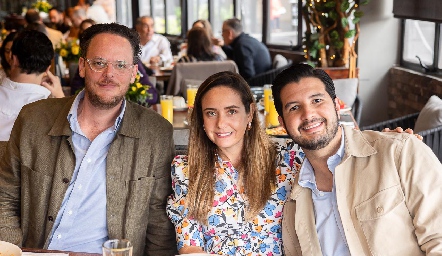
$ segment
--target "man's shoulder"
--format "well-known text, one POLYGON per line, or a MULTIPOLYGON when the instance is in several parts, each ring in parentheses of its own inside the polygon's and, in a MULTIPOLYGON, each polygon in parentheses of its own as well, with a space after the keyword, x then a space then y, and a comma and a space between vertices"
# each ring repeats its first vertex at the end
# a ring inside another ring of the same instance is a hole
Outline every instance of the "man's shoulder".
POLYGON ((71 97, 57 98, 49 98, 41 100, 25 105, 22 109, 23 114, 24 113, 28 113, 27 112, 36 114, 37 113, 43 113, 43 112, 37 112, 40 111, 44 111, 45 114, 46 113, 50 113, 52 114, 61 111, 66 104, 72 104, 74 96, 69 96, 71 97))

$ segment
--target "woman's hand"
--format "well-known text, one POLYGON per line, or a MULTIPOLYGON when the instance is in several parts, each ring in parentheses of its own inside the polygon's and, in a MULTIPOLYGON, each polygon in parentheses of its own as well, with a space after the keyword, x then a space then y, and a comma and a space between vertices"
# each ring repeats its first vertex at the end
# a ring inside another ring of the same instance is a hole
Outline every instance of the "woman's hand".
POLYGON ((417 134, 415 134, 414 133, 413 129, 409 128, 407 128, 404 132, 403 128, 399 127, 397 127, 393 130, 392 130, 388 128, 385 128, 381 131, 384 132, 391 132, 404 133, 402 132, 408 133, 412 135, 414 134, 419 140, 423 141, 423 137, 421 135, 417 134))

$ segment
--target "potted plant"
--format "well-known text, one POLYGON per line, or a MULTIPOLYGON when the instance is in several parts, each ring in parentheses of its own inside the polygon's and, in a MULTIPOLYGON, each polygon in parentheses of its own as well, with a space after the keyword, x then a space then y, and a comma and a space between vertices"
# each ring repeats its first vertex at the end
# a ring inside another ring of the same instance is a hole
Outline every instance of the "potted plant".
MULTIPOLYGON (((356 66, 356 57, 355 46, 360 32, 359 23, 360 19, 363 15, 363 12, 359 10, 360 6, 356 0, 351 1, 347 0, 305 0, 302 12, 306 25, 306 31, 303 40, 303 44, 305 55, 307 61, 322 68, 331 67, 348 67, 352 65, 356 66)), ((362 0, 361 5, 368 4, 369 0, 362 0)))

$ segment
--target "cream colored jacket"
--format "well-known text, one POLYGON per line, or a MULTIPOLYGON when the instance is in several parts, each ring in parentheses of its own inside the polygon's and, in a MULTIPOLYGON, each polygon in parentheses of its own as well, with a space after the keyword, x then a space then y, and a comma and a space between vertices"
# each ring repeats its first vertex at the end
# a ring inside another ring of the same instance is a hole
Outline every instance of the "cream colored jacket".
MULTIPOLYGON (((345 154, 342 161, 336 168, 334 177, 336 186, 337 202, 350 252, 354 255, 442 255, 442 165, 432 151, 425 144, 408 134, 382 133, 370 131, 361 132, 350 128, 345 128, 345 154)), ((291 193, 291 200, 287 202, 284 209, 283 228, 283 242, 286 255, 322 255, 316 231, 311 189, 300 187, 296 181, 291 193)))

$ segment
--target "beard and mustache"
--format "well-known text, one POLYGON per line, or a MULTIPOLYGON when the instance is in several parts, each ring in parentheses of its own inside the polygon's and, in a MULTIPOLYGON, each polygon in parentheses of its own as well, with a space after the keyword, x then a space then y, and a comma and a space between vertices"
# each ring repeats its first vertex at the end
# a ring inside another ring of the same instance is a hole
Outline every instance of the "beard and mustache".
POLYGON ((326 129, 326 134, 312 139, 305 138, 301 135, 297 136, 292 134, 287 130, 289 135, 295 143, 296 143, 302 148, 306 150, 316 150, 321 149, 327 146, 332 140, 335 137, 338 130, 338 115, 335 111, 335 118, 328 120, 322 117, 320 118, 314 118, 310 120, 304 121, 298 128, 298 132, 299 130, 300 134, 302 129, 316 122, 324 122, 326 129), (329 120, 331 122, 329 127, 328 124, 329 120))
MULTIPOLYGON (((111 109, 119 105, 123 100, 125 96, 127 90, 123 90, 120 94, 112 96, 104 97, 99 95, 87 81, 86 83, 85 90, 85 94, 86 94, 91 104, 95 107, 102 110, 106 110, 111 109)), ((117 87, 121 88, 123 86, 122 85, 112 80, 112 79, 107 78, 99 82, 101 83, 110 84, 117 87)))

